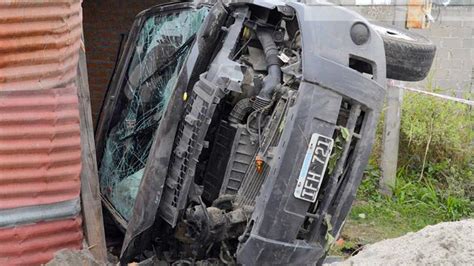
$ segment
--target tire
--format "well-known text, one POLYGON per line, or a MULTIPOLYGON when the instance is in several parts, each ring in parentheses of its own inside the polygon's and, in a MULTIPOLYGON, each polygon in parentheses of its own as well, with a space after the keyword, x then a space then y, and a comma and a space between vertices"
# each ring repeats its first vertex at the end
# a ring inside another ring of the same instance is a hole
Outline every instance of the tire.
POLYGON ((376 25, 372 24, 373 29, 379 33, 383 40, 385 49, 386 59, 386 68, 387 78, 405 81, 420 81, 427 77, 428 73, 430 70, 436 51, 436 46, 428 39, 421 35, 404 29, 399 29, 383 25, 376 25))

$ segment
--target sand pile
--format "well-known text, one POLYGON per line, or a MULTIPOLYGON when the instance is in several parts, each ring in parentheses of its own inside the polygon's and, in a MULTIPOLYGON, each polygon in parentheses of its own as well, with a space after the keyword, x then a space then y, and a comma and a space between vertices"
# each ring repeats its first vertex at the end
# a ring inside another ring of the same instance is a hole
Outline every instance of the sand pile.
POLYGON ((399 238, 389 239, 367 246, 355 256, 348 259, 342 262, 330 264, 331 266, 354 265, 443 265, 474 265, 474 219, 470 219, 456 222, 448 222, 426 227, 415 233, 409 233, 399 238))

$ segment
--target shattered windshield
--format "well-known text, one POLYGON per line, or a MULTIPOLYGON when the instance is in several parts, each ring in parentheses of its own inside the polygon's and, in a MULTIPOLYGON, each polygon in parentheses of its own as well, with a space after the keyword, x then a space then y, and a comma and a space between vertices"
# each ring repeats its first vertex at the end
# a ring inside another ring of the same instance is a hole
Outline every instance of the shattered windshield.
POLYGON ((122 100, 116 105, 120 106, 114 112, 114 117, 118 117, 112 123, 106 139, 106 144, 99 171, 102 194, 110 201, 115 208, 126 220, 130 219, 134 203, 144 171, 145 166, 154 138, 154 134, 159 124, 177 80, 178 75, 186 59, 197 32, 208 12, 206 8, 182 10, 150 17, 144 23, 138 34, 121 90, 122 100))

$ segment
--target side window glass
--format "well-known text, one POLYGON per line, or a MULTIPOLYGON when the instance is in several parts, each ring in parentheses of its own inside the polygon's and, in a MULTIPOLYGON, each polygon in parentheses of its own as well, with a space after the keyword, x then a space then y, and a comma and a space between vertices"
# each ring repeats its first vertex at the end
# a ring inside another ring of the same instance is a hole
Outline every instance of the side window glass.
POLYGON ((114 119, 107 135, 105 148, 99 169, 101 192, 125 220, 129 220, 147 160, 154 138, 154 134, 166 109, 171 94, 175 86, 180 71, 188 55, 196 34, 208 12, 205 7, 197 10, 191 9, 156 15, 145 20, 137 36, 127 70, 122 84, 120 100, 114 113, 114 119))

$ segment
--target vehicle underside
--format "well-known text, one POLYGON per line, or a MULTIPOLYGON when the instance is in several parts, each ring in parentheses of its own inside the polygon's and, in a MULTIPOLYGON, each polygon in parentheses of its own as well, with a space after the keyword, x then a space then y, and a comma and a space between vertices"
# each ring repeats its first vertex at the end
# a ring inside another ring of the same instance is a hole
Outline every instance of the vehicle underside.
POLYGON ((102 193, 105 205, 125 235, 121 257, 122 262, 144 260, 153 257, 168 263, 217 265, 224 264, 312 264, 321 260, 340 231, 350 208, 370 153, 376 126, 383 102, 387 74, 384 41, 365 19, 346 9, 325 4, 312 5, 294 2, 264 1, 233 1, 224 5, 219 2, 214 5, 181 4, 154 7, 138 16, 130 35, 103 107, 96 134, 102 193))

